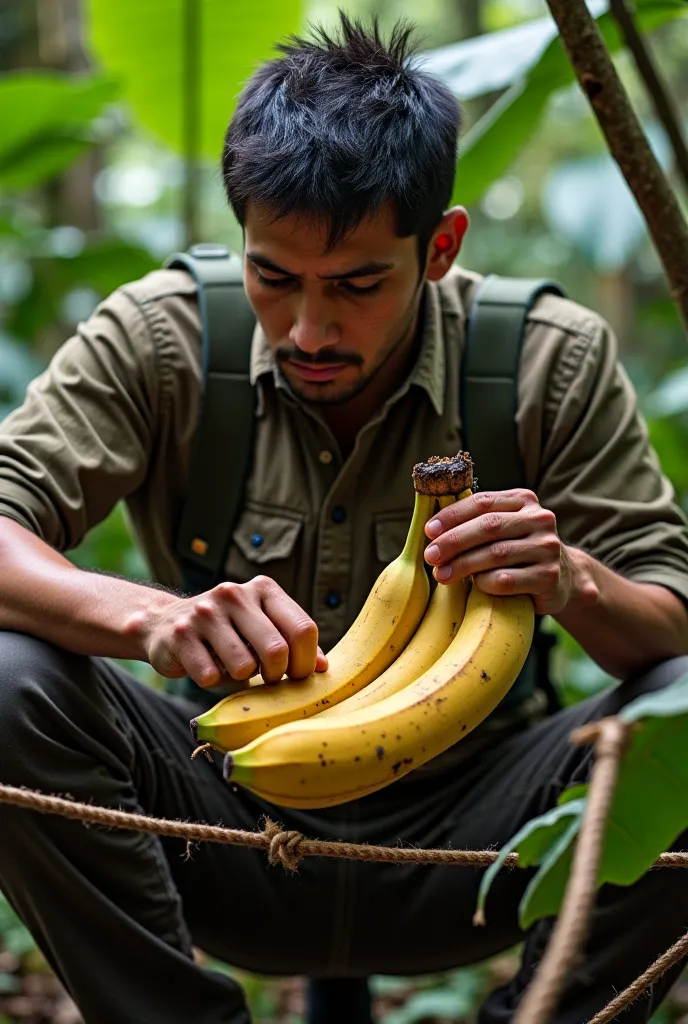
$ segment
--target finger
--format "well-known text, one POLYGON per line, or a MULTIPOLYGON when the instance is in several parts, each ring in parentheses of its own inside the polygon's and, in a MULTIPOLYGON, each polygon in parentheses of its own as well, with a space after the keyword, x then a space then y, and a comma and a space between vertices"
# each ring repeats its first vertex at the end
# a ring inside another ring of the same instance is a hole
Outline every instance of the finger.
POLYGON ((237 631, 233 624, 227 620, 218 612, 213 618, 204 625, 203 632, 204 638, 210 646, 215 656, 215 663, 221 675, 223 670, 233 679, 241 681, 249 679, 258 669, 258 656, 244 638, 237 631))
POLYGON ((441 565, 458 557, 469 550, 481 547, 502 544, 507 540, 520 539, 527 539, 537 534, 548 547, 558 546, 559 542, 554 528, 550 522, 553 518, 552 513, 537 507, 537 511, 495 512, 486 513, 478 518, 452 528, 435 539, 426 549, 424 555, 426 562, 431 565, 441 565))
POLYGON ((270 581, 271 585, 264 589, 263 606, 268 617, 273 622, 288 645, 288 662, 286 671, 290 678, 301 679, 306 677, 316 670, 323 671, 317 664, 323 664, 324 657, 318 646, 318 629, 316 624, 304 610, 279 587, 270 581))
POLYGON ((287 668, 289 653, 287 642, 261 606, 261 594, 265 583, 273 583, 265 577, 257 577, 249 583, 241 585, 227 581, 217 585, 209 598, 196 602, 196 612, 199 622, 203 617, 202 632, 210 640, 225 665, 229 661, 235 671, 247 672, 246 679, 257 666, 265 682, 275 682, 282 678, 287 668), (237 652, 240 657, 247 650, 252 659, 252 668, 249 672, 245 661, 238 667, 233 660, 233 652, 237 652), (237 649, 236 642, 237 638, 241 646, 237 649))
POLYGON ((322 672, 328 670, 329 664, 327 657, 318 645, 317 651, 317 655, 315 669, 316 672, 322 672))
POLYGON ((477 588, 485 593, 497 596, 506 596, 514 594, 529 594, 535 597, 554 593, 556 589, 555 573, 551 566, 528 566, 528 567, 493 570, 476 574, 473 578, 473 583, 477 588))
POLYGON ((270 683, 279 681, 287 673, 290 655, 289 643, 273 620, 271 615, 252 602, 234 608, 232 614, 233 625, 254 651, 259 664, 258 668, 265 682, 270 683))
POLYGON ((498 570, 502 568, 540 566, 552 558, 549 551, 530 539, 516 539, 518 540, 501 541, 471 549, 460 554, 455 558, 435 566, 433 574, 438 581, 444 583, 467 578, 472 575, 498 570))
POLYGON ((219 682, 223 674, 212 653, 197 634, 190 632, 186 635, 177 637, 179 642, 176 647, 175 656, 184 669, 185 673, 196 683, 203 688, 212 687, 219 682))
POLYGON ((511 512, 518 511, 527 505, 538 501, 534 493, 523 489, 512 489, 514 490, 477 492, 468 497, 454 502, 437 512, 425 527, 425 534, 432 539, 454 527, 491 512, 511 512))

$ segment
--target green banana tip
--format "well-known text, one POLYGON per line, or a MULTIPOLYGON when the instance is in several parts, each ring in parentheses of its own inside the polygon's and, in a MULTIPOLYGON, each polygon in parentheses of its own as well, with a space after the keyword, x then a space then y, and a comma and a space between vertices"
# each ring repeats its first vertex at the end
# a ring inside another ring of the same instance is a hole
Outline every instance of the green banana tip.
POLYGON ((232 778, 234 766, 234 760, 231 754, 226 752, 223 763, 223 777, 228 783, 232 778))

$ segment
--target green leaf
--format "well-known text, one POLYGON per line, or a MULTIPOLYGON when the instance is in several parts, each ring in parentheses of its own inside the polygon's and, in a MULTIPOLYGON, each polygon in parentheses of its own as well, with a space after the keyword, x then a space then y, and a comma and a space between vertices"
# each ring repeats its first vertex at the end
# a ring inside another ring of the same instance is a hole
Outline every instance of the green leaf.
POLYGON ((0 160, 0 186, 10 190, 28 189, 55 176, 77 159, 90 146, 86 139, 45 137, 34 140, 0 160))
POLYGON ((484 912, 486 898, 496 875, 503 866, 510 852, 517 852, 519 857, 519 868, 525 868, 540 863, 559 838, 570 830, 572 821, 578 822, 584 803, 584 799, 569 799, 562 794, 559 805, 546 813, 527 822, 507 844, 500 850, 498 858, 487 869, 482 878, 478 894, 477 909, 484 912))
MULTIPOLYGON (((128 0, 87 0, 86 11, 92 49, 100 62, 122 82, 125 96, 142 125, 178 153, 185 151, 183 121, 185 80, 184 43, 188 38, 184 16, 185 0, 128 0)), ((197 62, 201 69, 198 84, 200 97, 199 132, 201 155, 216 161, 222 149, 222 141, 242 85, 260 63, 276 54, 273 47, 282 37, 300 28, 303 0, 254 0, 249 5, 233 0, 198 0, 201 44, 197 62)))
POLYGON ((0 216, 0 237, 21 238, 23 237, 22 233, 18 227, 13 222, 2 216, 0 216))
POLYGON ((32 187, 58 173, 82 153, 89 143, 87 128, 105 105, 115 97, 117 88, 113 81, 100 77, 49 72, 30 71, 0 75, 0 123, 2 127, 0 138, 0 186, 7 188, 25 188, 32 187))
POLYGON ((93 290, 99 298, 104 298, 122 284, 132 281, 159 267, 159 262, 142 248, 114 239, 90 244, 76 257, 38 257, 30 263, 33 274, 32 286, 24 297, 12 307, 7 326, 16 337, 34 338, 47 323, 62 322, 61 302, 70 290, 83 287, 93 290))
POLYGON ((557 802, 559 807, 575 800, 585 798, 587 795, 589 788, 589 783, 584 783, 569 787, 562 792, 559 797, 557 802))
MULTIPOLYGON (((626 706, 618 715, 623 721, 640 726, 632 735, 620 766, 619 776, 608 818, 599 873, 599 884, 631 885, 640 879, 688 826, 688 806, 685 795, 688 784, 688 760, 684 757, 688 733, 688 679, 688 674, 664 689, 640 697, 626 706)), ((562 793, 557 808, 527 823, 500 853, 499 861, 488 869, 481 884, 478 905, 482 906, 493 877, 509 852, 517 850, 521 867, 539 864, 540 868, 527 887, 519 908, 520 925, 525 929, 541 918, 555 915, 559 910, 569 875, 574 842, 580 827, 586 801, 580 797, 586 787, 576 786, 562 793)))
POLYGON ((660 417, 673 415, 688 412, 688 366, 684 366, 667 376, 652 395, 650 395, 647 402, 649 414, 660 417))
POLYGON ((72 128, 89 124, 116 95, 117 87, 113 80, 102 76, 80 75, 43 71, 11 72, 0 77, 0 121, 2 128, 0 139, 0 152, 4 154, 25 145, 28 141, 50 131, 54 132, 66 126, 72 128))
POLYGON ((642 696, 625 706, 619 713, 618 718, 627 723, 633 723, 649 717, 654 718, 669 717, 688 713, 688 673, 670 685, 658 691, 642 696))
MULTIPOLYGON (((490 184, 507 172, 525 145, 536 131, 552 94, 575 80, 574 72, 557 35, 550 43, 522 80, 512 87, 467 134, 461 148, 453 200, 467 205, 477 202, 490 184)), ((642 31, 650 31, 687 12, 686 0, 636 0, 636 22, 642 31)), ((617 52, 623 45, 617 24, 611 14, 605 13, 596 20, 610 51, 617 52)))
POLYGON ((540 862, 540 869, 526 888, 519 907, 519 922, 522 929, 526 930, 538 919, 556 915, 560 907, 570 873, 573 851, 573 844, 579 830, 583 811, 581 807, 569 824, 567 829, 557 838, 552 834, 553 841, 546 847, 540 862))

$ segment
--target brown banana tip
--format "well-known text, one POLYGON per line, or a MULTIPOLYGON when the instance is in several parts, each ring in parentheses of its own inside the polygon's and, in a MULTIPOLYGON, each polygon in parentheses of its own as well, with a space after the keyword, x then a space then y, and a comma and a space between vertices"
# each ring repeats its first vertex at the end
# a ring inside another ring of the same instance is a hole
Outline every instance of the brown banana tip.
POLYGON ((229 782, 232 778, 233 768, 234 767, 233 760, 231 753, 226 753, 224 758, 223 765, 223 776, 225 781, 229 782))
POLYGON ((195 741, 198 741, 198 726, 196 718, 192 718, 190 721, 190 728, 193 737, 195 741))
POLYGON ((413 481, 415 490, 421 494, 439 497, 458 494, 467 489, 473 487, 473 463, 469 452, 459 451, 454 457, 431 456, 427 461, 416 464, 413 469, 413 481))

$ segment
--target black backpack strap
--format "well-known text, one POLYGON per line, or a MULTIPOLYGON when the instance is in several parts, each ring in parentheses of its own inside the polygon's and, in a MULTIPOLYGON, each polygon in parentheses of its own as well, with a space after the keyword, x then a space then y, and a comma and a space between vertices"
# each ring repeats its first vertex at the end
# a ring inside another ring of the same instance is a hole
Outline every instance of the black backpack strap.
POLYGON ((222 245, 196 245, 186 253, 175 253, 168 258, 164 266, 188 271, 197 282, 202 328, 202 359, 203 387, 199 421, 192 450, 187 496, 176 537, 176 551, 181 565, 185 589, 194 594, 212 588, 220 579, 232 531, 240 510, 245 482, 250 469, 255 428, 256 394, 250 380, 250 357, 255 318, 243 288, 242 260, 222 245))
POLYGON ((563 289, 552 281, 501 277, 492 275, 485 278, 478 290, 468 319, 461 377, 461 413, 463 425, 463 445, 471 454, 476 464, 478 484, 482 490, 503 489, 524 486, 524 473, 516 426, 518 373, 523 337, 527 316, 539 296, 546 292, 563 295, 563 289))
MULTIPOLYGON (((485 278, 477 291, 468 320, 461 372, 460 403, 462 422, 462 445, 471 454, 476 466, 477 483, 481 490, 501 490, 526 486, 516 424, 519 364, 527 316, 539 296, 547 292, 564 296, 563 290, 555 281, 502 277, 492 275, 485 278)), ((533 647, 521 675, 499 707, 507 708, 520 702, 537 687, 545 692, 550 712, 559 709, 558 698, 550 680, 549 655, 556 639, 541 630, 541 617, 537 617, 533 647)))

